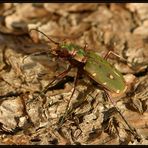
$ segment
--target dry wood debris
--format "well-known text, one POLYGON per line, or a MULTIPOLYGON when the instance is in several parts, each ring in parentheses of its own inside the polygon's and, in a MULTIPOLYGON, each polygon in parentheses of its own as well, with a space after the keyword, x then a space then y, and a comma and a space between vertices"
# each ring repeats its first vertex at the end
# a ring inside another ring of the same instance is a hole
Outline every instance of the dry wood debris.
POLYGON ((53 144, 59 145, 72 144, 95 144, 135 145, 139 144, 143 145, 148 144, 148 4, 144 3, 132 3, 118 4, 112 3, 108 4, 102 3, 78 3, 53 4, 39 3, 4 3, 0 5, 0 144, 34 145, 53 144), (122 72, 129 88, 126 93, 119 97, 114 97, 117 106, 129 124, 137 130, 140 140, 133 135, 117 111, 110 102, 105 100, 104 93, 97 87, 91 84, 87 76, 79 80, 75 93, 72 99, 66 120, 60 129, 58 129, 58 122, 61 116, 64 112, 73 88, 73 83, 75 74, 75 70, 69 72, 66 78, 56 82, 50 87, 46 93, 39 96, 39 92, 58 74, 67 67, 67 63, 53 57, 49 52, 53 46, 43 35, 34 32, 30 37, 28 30, 32 28, 37 28, 57 42, 61 42, 65 39, 83 47, 87 43, 89 49, 96 51, 103 55, 111 48, 119 55, 127 60, 127 63, 123 60, 111 56, 110 61, 116 68, 122 72))

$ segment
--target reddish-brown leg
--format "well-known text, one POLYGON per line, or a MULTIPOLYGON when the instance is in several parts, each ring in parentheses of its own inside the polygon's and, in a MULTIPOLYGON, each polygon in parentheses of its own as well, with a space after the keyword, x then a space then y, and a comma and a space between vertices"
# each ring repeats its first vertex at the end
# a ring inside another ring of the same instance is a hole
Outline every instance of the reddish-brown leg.
POLYGON ((116 107, 116 106, 110 97, 110 95, 105 91, 103 91, 107 94, 106 95, 108 98, 112 103, 114 107, 115 107, 117 111, 120 115, 128 127, 130 131, 135 137, 137 139, 141 139, 141 138, 134 127, 133 129, 124 117, 120 111, 118 107, 116 107))
POLYGON ((74 87, 69 100, 65 110, 65 112, 62 118, 59 122, 59 128, 60 128, 64 121, 66 116, 67 116, 68 112, 67 109, 68 111, 69 105, 76 89, 77 82, 80 72, 78 68, 77 74, 74 81, 74 87))
POLYGON ((88 46, 88 45, 85 41, 85 45, 83 49, 85 50, 83 51, 86 51, 88 46))
POLYGON ((104 58, 106 61, 111 54, 125 61, 128 61, 126 59, 120 56, 114 52, 110 50, 109 50, 104 57, 104 58))
POLYGON ((56 81, 56 79, 60 79, 59 78, 61 79, 65 77, 67 73, 71 70, 72 67, 69 65, 69 67, 63 72, 56 76, 56 78, 51 81, 40 93, 41 94, 37 96, 32 99, 31 101, 30 99, 30 102, 34 101, 32 100, 39 97, 40 95, 45 94, 48 89, 50 85, 56 81))
POLYGON ((67 69, 63 72, 56 76, 55 79, 50 82, 44 89, 41 93, 45 93, 48 89, 50 85, 56 81, 56 79, 60 79, 64 78, 66 74, 70 71, 72 67, 69 65, 67 69))
POLYGON ((111 103, 112 103, 115 107, 116 103, 114 100, 113 101, 107 91, 104 90, 105 94, 108 99, 108 101, 109 99, 111 103))
POLYGON ((112 54, 116 56, 119 57, 119 55, 118 55, 112 51, 110 50, 109 50, 104 57, 105 60, 107 60, 111 53, 112 54))
POLYGON ((29 56, 31 56, 39 55, 46 52, 41 52, 43 51, 39 52, 32 53, 28 55, 24 56, 24 57, 22 60, 23 65, 25 61, 29 56))

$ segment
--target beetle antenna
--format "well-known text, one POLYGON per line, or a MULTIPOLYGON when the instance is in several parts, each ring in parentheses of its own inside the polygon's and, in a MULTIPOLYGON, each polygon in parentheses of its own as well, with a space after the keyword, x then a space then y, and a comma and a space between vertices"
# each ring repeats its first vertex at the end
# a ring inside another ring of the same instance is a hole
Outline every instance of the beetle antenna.
POLYGON ((59 43, 55 41, 50 38, 44 33, 41 31, 37 29, 33 28, 34 29, 30 29, 29 32, 32 33, 30 32, 34 30, 40 33, 50 40, 52 42, 55 44, 59 45, 59 43))

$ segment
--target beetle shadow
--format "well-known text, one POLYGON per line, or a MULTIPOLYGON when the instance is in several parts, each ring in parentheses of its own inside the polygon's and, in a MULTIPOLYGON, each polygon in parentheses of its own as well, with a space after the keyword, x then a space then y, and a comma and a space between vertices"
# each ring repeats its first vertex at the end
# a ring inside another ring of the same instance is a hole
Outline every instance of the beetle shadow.
MULTIPOLYGON (((76 92, 77 90, 79 94, 78 95, 75 99, 76 101, 71 104, 69 108, 66 112, 66 116, 65 117, 62 115, 59 119, 58 124, 61 124, 61 120, 63 120, 62 124, 64 124, 66 120, 66 119, 71 120, 75 121, 74 120, 74 118, 77 118, 79 122, 79 125, 82 121, 83 123, 83 117, 88 114, 92 112, 93 108, 94 110, 93 104, 96 100, 96 94, 94 97, 93 93, 96 89, 96 85, 92 84, 94 83, 91 83, 87 84, 89 83, 83 81, 83 84, 82 83, 82 82, 80 82, 81 84, 86 86, 88 87, 82 91, 78 90, 78 88, 76 88, 76 92), (78 113, 74 112, 77 111, 75 110, 79 108, 81 110, 84 106, 85 108, 86 103, 87 105, 88 103, 92 106, 91 107, 88 111, 82 113, 78 113), (89 98, 88 100, 88 96, 92 98, 91 101, 89 98), (64 118, 64 120, 62 119, 64 118)), ((100 91, 99 93, 101 93, 100 91)))

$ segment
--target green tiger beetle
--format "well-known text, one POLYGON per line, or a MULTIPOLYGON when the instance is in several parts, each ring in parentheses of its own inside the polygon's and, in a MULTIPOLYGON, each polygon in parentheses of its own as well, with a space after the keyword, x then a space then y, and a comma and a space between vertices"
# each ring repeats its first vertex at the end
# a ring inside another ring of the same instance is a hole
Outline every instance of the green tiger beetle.
MULTIPOLYGON (((34 30, 41 33, 42 34, 48 38, 50 42, 54 43, 57 47, 51 50, 51 54, 52 54, 56 57, 64 59, 64 60, 69 62, 69 65, 67 69, 63 72, 58 75, 53 81, 49 83, 41 93, 45 93, 50 85, 58 78, 62 79, 63 78, 64 78, 69 71, 73 68, 77 68, 77 72, 76 76, 74 80, 74 88, 71 94, 70 99, 70 101, 76 89, 76 86, 78 78, 82 73, 87 75, 97 83, 100 89, 104 90, 104 91, 106 95, 110 100, 121 116, 126 123, 132 133, 138 135, 135 129, 130 126, 123 116, 119 110, 115 105, 115 104, 111 99, 109 92, 112 92, 117 94, 121 94, 125 92, 127 88, 127 87, 122 74, 112 65, 107 61, 107 59, 111 53, 119 57, 118 55, 111 51, 107 52, 107 53, 103 58, 96 52, 90 50, 86 50, 86 44, 84 48, 83 48, 79 46, 72 43, 59 43, 54 41, 45 34, 37 29, 31 29, 30 32, 34 30)), ((69 106, 69 102, 66 109, 67 110, 69 106)))

